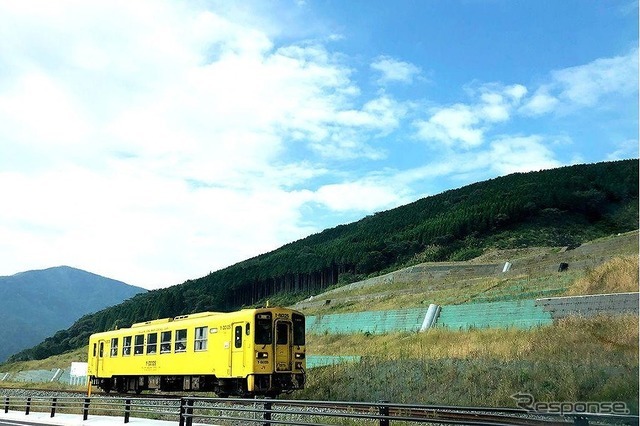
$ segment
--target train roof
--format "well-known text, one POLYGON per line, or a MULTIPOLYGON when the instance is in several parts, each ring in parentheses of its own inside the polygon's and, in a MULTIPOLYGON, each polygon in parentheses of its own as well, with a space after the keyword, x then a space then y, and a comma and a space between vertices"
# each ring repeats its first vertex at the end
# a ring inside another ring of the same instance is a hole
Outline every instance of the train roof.
POLYGON ((172 318, 166 318, 154 320, 144 321, 146 322, 134 323, 131 328, 143 327, 144 326, 160 324, 168 323, 176 321, 182 321, 184 320, 201 318, 226 314, 219 312, 202 312, 198 313, 177 316, 172 318))
POLYGON ((233 315, 242 313, 275 310, 285 310, 301 314, 300 312, 290 308, 271 306, 272 307, 252 308, 248 308, 237 311, 229 312, 214 312, 210 311, 181 315, 175 317, 158 319, 135 323, 129 327, 125 327, 115 330, 105 331, 93 334, 97 334, 119 332, 124 332, 128 330, 138 329, 147 327, 160 326, 164 324, 170 324, 184 321, 226 315, 233 315))

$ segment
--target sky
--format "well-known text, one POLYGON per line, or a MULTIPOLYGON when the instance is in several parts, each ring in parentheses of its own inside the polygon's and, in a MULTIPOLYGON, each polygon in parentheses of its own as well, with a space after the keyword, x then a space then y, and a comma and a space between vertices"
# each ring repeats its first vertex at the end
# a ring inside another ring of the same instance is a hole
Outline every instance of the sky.
POLYGON ((91 0, 0 0, 0 276, 65 264, 153 290, 194 279, 320 231, 454 188, 504 175, 570 165, 638 157, 638 2, 626 0, 245 0, 241 1, 91 0))

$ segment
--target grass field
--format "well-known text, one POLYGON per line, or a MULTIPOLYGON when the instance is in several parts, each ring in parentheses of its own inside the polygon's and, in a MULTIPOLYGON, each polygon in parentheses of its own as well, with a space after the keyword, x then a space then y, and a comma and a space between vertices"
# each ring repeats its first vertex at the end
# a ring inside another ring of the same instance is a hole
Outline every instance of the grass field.
POLYGON ((460 331, 434 329, 424 333, 401 333, 378 336, 352 335, 309 336, 308 346, 310 355, 362 355, 362 362, 315 369, 310 373, 307 388, 295 396, 300 398, 373 401, 381 399, 404 403, 498 406, 516 406, 511 396, 518 392, 532 393, 538 401, 624 401, 634 413, 638 413, 638 317, 632 315, 620 317, 574 318, 563 320, 553 325, 530 330, 510 329, 491 329, 460 331))

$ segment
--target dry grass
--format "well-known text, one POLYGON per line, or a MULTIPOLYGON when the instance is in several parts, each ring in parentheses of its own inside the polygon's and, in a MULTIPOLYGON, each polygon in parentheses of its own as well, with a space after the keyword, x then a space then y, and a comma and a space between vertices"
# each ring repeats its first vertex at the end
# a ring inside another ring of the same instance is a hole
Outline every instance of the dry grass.
POLYGON ((495 406, 515 406, 511 395, 520 392, 529 392, 539 401, 623 401, 634 412, 638 412, 638 316, 631 315, 619 317, 571 318, 552 325, 529 330, 511 329, 488 329, 461 331, 435 329, 425 333, 400 333, 377 336, 351 335, 308 336, 308 354, 345 355, 363 355, 361 363, 340 365, 310 370, 307 389, 297 394, 297 398, 369 401, 383 399, 396 402, 438 404, 495 406))
POLYGON ((45 359, 12 363, 7 363, 0 365, 0 372, 4 373, 31 370, 48 370, 56 368, 65 369, 65 370, 70 368, 71 362, 86 362, 88 357, 87 347, 78 349, 45 359))
MULTIPOLYGON (((507 274, 480 277, 459 269, 443 276, 430 276, 428 270, 421 275, 404 272, 399 274, 392 273, 370 279, 355 288, 345 287, 314 296, 315 302, 301 309, 306 315, 315 315, 369 310, 383 310, 422 306, 431 303, 443 305, 480 301, 511 300, 544 296, 561 295, 572 286, 571 294, 590 294, 600 292, 638 291, 638 230, 619 235, 613 235, 586 243, 573 250, 562 250, 558 247, 540 247, 492 251, 470 261, 455 264, 468 264, 473 270, 473 265, 486 262, 499 264, 507 260, 514 262, 514 269, 507 274), (568 271, 559 274, 556 269, 561 261, 571 265, 568 271), (591 284, 581 287, 581 279, 585 279, 591 284), (599 278, 595 271, 607 271, 599 278), (599 289, 594 283, 607 283, 599 289), (325 299, 331 299, 330 305, 325 304, 325 299), (628 271, 623 273, 618 268, 628 271)), ((442 266, 447 263, 439 263, 433 265, 442 266)))
POLYGON ((590 270, 582 277, 575 281, 575 282, 568 291, 567 295, 601 294, 606 293, 638 292, 639 287, 639 263, 637 255, 627 256, 614 258, 603 264, 590 270))
POLYGON ((339 293, 339 297, 326 297, 332 301, 329 305, 321 303, 313 307, 300 309, 307 315, 314 315, 377 310, 391 310, 395 309, 427 306, 431 303, 442 305, 451 305, 472 302, 485 302, 538 297, 546 291, 555 291, 555 294, 563 294, 572 282, 583 274, 579 271, 569 271, 562 274, 557 273, 532 277, 525 274, 514 275, 507 277, 495 277, 469 278, 457 281, 451 280, 429 283, 391 283, 385 286, 381 284, 365 288, 346 291, 339 293))
POLYGON ((599 317, 591 319, 577 318, 568 318, 553 325, 529 330, 517 329, 476 329, 464 331, 454 331, 437 328, 424 333, 399 333, 367 336, 363 334, 341 335, 312 335, 308 337, 308 351, 310 355, 358 355, 389 359, 415 358, 420 359, 476 358, 485 357, 506 361, 521 360, 528 360, 532 361, 553 358, 565 361, 608 363, 612 357, 622 357, 631 363, 638 364, 638 317, 633 315, 614 317, 599 317))

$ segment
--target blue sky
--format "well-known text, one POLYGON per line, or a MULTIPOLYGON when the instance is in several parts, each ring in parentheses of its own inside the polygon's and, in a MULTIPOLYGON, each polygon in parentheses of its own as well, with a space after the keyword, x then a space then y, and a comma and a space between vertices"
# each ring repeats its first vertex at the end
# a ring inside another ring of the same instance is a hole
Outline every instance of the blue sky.
POLYGON ((636 1, 375 0, 273 1, 20 1, 0 0, 0 239, 0 275, 65 264, 149 288, 165 287, 198 277, 330 227, 450 189, 502 175, 583 163, 638 157, 638 5, 636 1))

